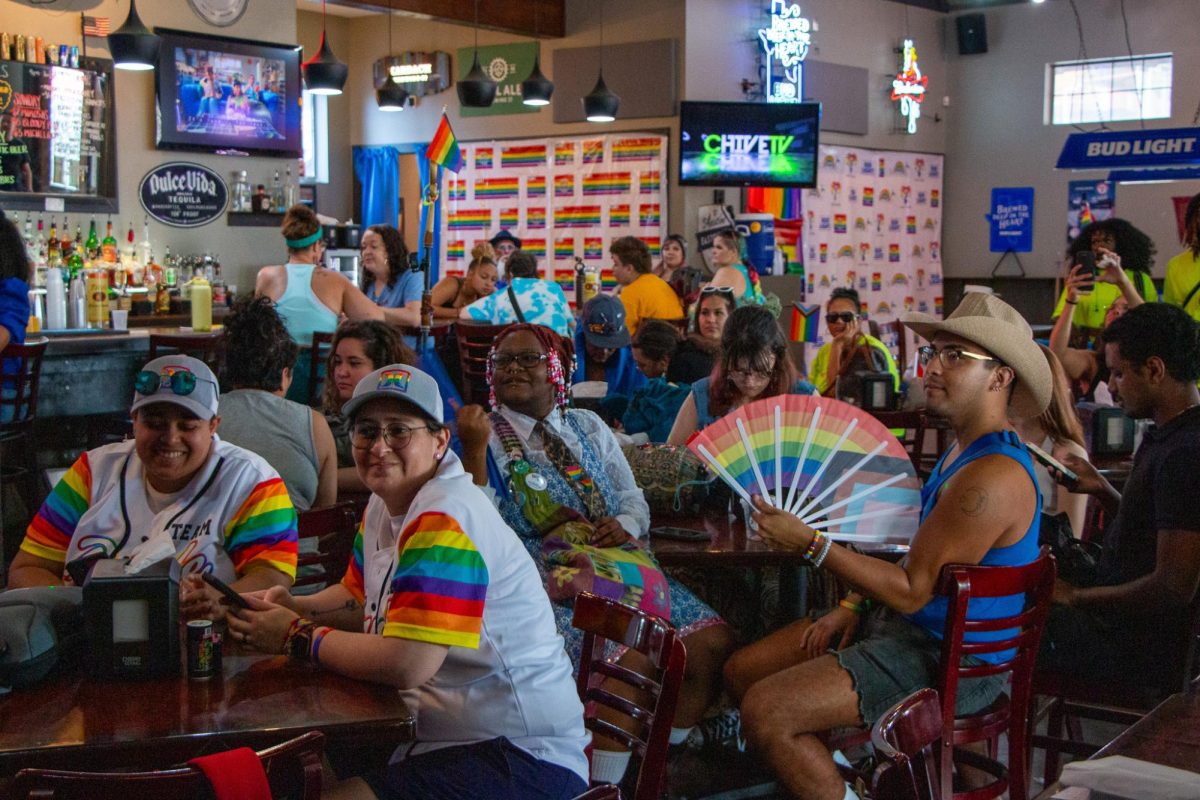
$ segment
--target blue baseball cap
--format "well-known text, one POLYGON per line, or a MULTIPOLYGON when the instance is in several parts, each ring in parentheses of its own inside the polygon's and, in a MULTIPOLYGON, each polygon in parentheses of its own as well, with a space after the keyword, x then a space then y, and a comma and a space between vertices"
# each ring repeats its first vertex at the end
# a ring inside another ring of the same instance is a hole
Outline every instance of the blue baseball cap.
POLYGON ((618 349, 631 344, 631 338, 625 323, 626 316, 624 306, 619 299, 611 295, 599 294, 584 304, 580 319, 580 325, 584 333, 586 342, 596 347, 607 349, 618 349))

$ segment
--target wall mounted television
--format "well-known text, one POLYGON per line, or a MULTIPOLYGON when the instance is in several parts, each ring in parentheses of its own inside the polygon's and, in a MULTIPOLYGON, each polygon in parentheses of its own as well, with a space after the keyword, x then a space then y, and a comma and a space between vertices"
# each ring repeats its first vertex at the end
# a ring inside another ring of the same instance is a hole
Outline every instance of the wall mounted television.
POLYGON ((810 188, 816 184, 820 113, 820 104, 815 102, 793 103, 705 102, 683 101, 680 110, 680 181, 682 185, 810 188))
POLYGON ((266 43, 176 31, 156 29, 161 38, 159 66, 156 72, 157 120, 157 146, 161 149, 181 149, 233 154, 297 157, 301 154, 301 103, 300 54, 298 46, 266 43))

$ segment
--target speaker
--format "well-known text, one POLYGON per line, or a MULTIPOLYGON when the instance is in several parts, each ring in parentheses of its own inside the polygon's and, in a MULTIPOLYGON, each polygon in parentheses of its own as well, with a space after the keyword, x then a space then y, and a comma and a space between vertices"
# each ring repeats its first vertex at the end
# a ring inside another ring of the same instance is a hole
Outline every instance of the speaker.
POLYGON ((987 44, 986 19, 984 15, 980 13, 960 15, 956 18, 959 55, 966 55, 986 53, 988 49, 987 44))

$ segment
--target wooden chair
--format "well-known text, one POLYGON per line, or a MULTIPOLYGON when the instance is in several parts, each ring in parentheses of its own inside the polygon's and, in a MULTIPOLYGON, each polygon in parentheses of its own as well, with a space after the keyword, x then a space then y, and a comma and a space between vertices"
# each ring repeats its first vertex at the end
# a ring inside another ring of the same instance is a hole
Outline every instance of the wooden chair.
POLYGON ((323 408, 323 386, 326 375, 326 365, 331 349, 334 332, 317 332, 312 333, 312 345, 309 351, 310 367, 307 391, 308 403, 312 408, 323 408))
POLYGON ((462 391, 464 403, 487 405, 489 393, 486 374, 488 356, 496 338, 506 325, 479 324, 460 321, 455 324, 459 362, 462 379, 462 391))
MULTIPOLYGON (((36 419, 41 367, 48 341, 45 337, 21 344, 11 343, 3 350, 0 363, 5 365, 1 376, 6 388, 0 394, 0 447, 4 452, 0 469, 0 484, 14 484, 29 516, 33 515, 40 506, 47 489, 43 475, 37 464, 37 449, 33 430, 36 419)), ((20 541, 18 536, 15 542, 7 543, 1 548, 5 564, 10 562, 20 541)))
POLYGON ((909 455, 910 460, 917 475, 923 479, 927 479, 934 466, 951 443, 951 431, 943 421, 929 416, 922 410, 908 410, 906 411, 886 411, 872 412, 872 415, 890 429, 900 429, 904 431, 901 441, 909 455))
POLYGON ((360 513, 355 503, 347 501, 330 506, 303 511, 298 514, 298 535, 300 540, 315 540, 317 552, 299 552, 297 564, 297 576, 293 588, 309 586, 319 589, 340 582, 348 564, 359 519, 360 513))
MULTIPOLYGON (((107 773, 30 769, 20 770, 11 784, 9 796, 15 800, 112 800, 168 800, 211 796, 210 784, 198 767, 186 766, 162 771, 107 773)), ((319 800, 322 788, 321 758, 324 748, 324 734, 314 731, 258 753, 267 775, 273 797, 290 797, 302 800, 319 800)))
POLYGON ((909 333, 901 321, 897 319, 884 324, 884 328, 888 331, 896 335, 897 341, 897 365, 903 374, 909 363, 909 354, 908 349, 909 333))
POLYGON ((572 625, 584 632, 577 685, 580 697, 585 705, 585 725, 595 734, 601 734, 631 749, 640 762, 633 800, 658 800, 662 792, 669 736, 686 662, 686 649, 669 622, 641 611, 589 593, 583 593, 576 598, 572 625), (647 656, 655 673, 649 677, 605 660, 605 640, 625 646, 647 656), (630 718, 637 723, 638 732, 630 733, 596 715, 597 706, 605 706, 630 718), (644 705, 621 697, 605 686, 606 679, 616 680, 640 691, 646 698, 644 705))
POLYGON ((899 702, 885 713, 872 727, 871 738, 878 764, 872 779, 872 795, 877 798, 890 798, 894 800, 940 800, 940 785, 934 749, 942 734, 941 704, 936 690, 922 689, 899 702))
POLYGON ((582 795, 577 796, 572 800, 621 800, 622 796, 619 787, 615 785, 601 785, 590 789, 582 795))
POLYGON ((149 337, 148 361, 162 355, 177 353, 197 358, 207 364, 216 376, 220 379, 223 363, 225 350, 223 333, 218 331, 209 333, 173 334, 152 333, 149 337))

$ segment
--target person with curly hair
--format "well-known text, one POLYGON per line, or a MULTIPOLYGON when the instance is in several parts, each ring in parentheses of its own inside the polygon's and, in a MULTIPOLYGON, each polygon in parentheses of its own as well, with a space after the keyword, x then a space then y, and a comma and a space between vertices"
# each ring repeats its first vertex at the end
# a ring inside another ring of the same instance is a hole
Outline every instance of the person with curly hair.
POLYGON ((420 324, 420 306, 423 287, 422 272, 410 269, 409 252, 402 235, 396 228, 386 225, 372 225, 363 233, 360 245, 361 263, 361 287, 367 298, 383 309, 386 321, 394 325, 416 326, 420 324))
MULTIPOLYGON (((1149 236, 1125 219, 1113 218, 1095 222, 1083 229, 1068 247, 1063 271, 1069 273, 1077 264, 1076 253, 1088 250, 1094 253, 1097 266, 1097 283, 1092 292, 1076 305, 1072 320, 1076 329, 1090 340, 1104 327, 1105 318, 1112 304, 1131 289, 1144 301, 1151 302, 1158 300, 1158 293, 1151 276, 1156 248, 1149 236), (1106 269, 1111 264, 1117 269, 1106 269)), ((1052 316, 1058 318, 1068 303, 1068 289, 1064 289, 1052 316)))
POLYGON ((1164 286, 1163 301, 1180 307, 1196 320, 1200 322, 1200 192, 1192 197, 1186 208, 1184 219, 1184 244, 1187 249, 1168 260, 1164 286))
POLYGON ((292 380, 292 365, 295 361, 297 349, 273 303, 266 297, 240 299, 226 320, 223 335, 226 353, 223 378, 234 390, 226 392, 221 401, 222 439, 258 454, 280 474, 296 508, 300 510, 331 505, 337 500, 337 463, 333 436, 323 415, 312 408, 286 399, 285 395, 292 380))
POLYGON ((499 275, 497 266, 495 252, 487 242, 478 245, 470 251, 472 259, 464 276, 446 275, 431 290, 434 319, 458 320, 460 314, 459 309, 469 305, 482 298, 491 296, 495 290, 499 275))

